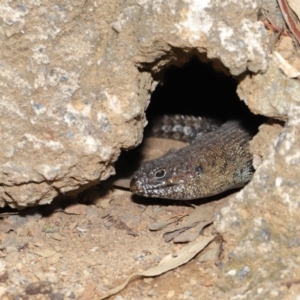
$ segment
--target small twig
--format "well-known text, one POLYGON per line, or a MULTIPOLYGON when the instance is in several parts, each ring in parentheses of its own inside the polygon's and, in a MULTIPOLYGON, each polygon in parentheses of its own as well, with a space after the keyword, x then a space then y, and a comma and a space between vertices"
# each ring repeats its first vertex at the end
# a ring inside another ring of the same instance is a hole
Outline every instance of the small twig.
POLYGON ((282 15, 286 22, 288 27, 294 36, 298 43, 299 45, 300 43, 300 31, 297 25, 297 23, 294 16, 289 7, 286 0, 278 0, 278 3, 281 10, 282 15))
POLYGON ((276 33, 274 37, 272 39, 269 44, 269 52, 272 52, 274 47, 275 47, 276 44, 282 34, 284 30, 284 27, 282 27, 282 29, 276 33))
POLYGON ((271 29, 277 32, 282 32, 280 33, 284 36, 289 36, 290 38, 290 34, 284 30, 282 29, 284 28, 280 28, 277 26, 267 18, 265 19, 267 20, 262 21, 263 23, 266 27, 271 29))
POLYGON ((300 284, 300 279, 288 279, 286 280, 282 280, 280 283, 283 285, 287 286, 289 288, 294 284, 300 284))
POLYGON ((18 215, 21 213, 17 212, 4 212, 6 213, 1 213, 0 216, 0 218, 7 217, 14 215, 18 215))

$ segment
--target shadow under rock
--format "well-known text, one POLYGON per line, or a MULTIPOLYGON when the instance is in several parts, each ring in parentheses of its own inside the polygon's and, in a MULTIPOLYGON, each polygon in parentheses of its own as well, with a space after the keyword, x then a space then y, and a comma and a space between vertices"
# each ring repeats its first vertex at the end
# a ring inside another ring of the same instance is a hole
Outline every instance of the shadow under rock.
POLYGON ((177 200, 167 199, 155 198, 145 197, 133 194, 132 195, 131 197, 132 201, 138 204, 145 205, 154 205, 167 206, 171 205, 176 206, 192 206, 196 205, 197 206, 216 201, 218 201, 232 195, 240 190, 241 189, 231 189, 233 190, 226 191, 220 194, 204 198, 191 200, 177 200))

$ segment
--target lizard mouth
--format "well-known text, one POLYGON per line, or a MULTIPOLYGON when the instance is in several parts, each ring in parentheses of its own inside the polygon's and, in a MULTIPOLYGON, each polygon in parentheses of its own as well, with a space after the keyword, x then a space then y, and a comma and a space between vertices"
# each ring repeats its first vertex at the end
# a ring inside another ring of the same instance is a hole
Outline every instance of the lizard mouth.
POLYGON ((179 186, 178 184, 174 183, 167 183, 165 182, 164 184, 160 183, 156 184, 150 184, 146 182, 140 180, 139 181, 135 175, 131 180, 130 183, 130 189, 132 193, 147 197, 153 197, 166 198, 168 199, 173 198, 168 194, 170 193, 174 195, 174 187, 179 186))

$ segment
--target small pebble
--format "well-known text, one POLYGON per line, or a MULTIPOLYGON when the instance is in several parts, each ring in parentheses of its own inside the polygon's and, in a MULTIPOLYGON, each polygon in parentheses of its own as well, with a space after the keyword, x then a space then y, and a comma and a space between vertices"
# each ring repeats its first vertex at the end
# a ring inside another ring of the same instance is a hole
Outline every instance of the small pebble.
POLYGON ((8 272, 6 271, 2 272, 0 274, 0 283, 5 283, 7 281, 8 277, 8 272))
POLYGON ((68 214, 81 215, 86 215, 87 210, 87 206, 82 204, 75 204, 71 205, 65 208, 64 212, 68 214))
POLYGON ((69 230, 70 228, 71 230, 76 228, 78 224, 78 222, 76 221, 74 222, 73 222, 68 226, 69 230))
POLYGON ((145 260, 145 256, 146 257, 144 254, 141 254, 137 255, 134 259, 137 261, 141 261, 145 260))
POLYGON ((203 282, 203 286, 208 287, 215 285, 214 284, 212 280, 206 280, 203 282))
POLYGON ((110 203, 112 199, 105 199, 100 202, 100 207, 104 209, 108 208, 110 205, 110 203))
POLYGON ((12 221, 13 221, 14 224, 19 226, 25 224, 27 222, 27 218, 23 216, 17 215, 11 215, 13 216, 9 216, 8 219, 12 221))
POLYGON ((19 239, 14 237, 15 236, 10 236, 12 237, 9 237, 2 243, 1 248, 4 249, 11 246, 16 248, 19 249, 23 247, 24 245, 24 243, 20 242, 20 240, 19 239))
POLYGON ((88 230, 86 228, 76 227, 76 231, 77 230, 82 233, 84 233, 88 230))
POLYGON ((97 207, 95 205, 94 207, 90 207, 88 208, 86 213, 88 217, 97 217, 99 216, 99 212, 97 207))
POLYGON ((187 297, 189 297, 193 295, 193 293, 187 290, 187 291, 184 292, 184 296, 187 297))
POLYGON ((175 294, 175 291, 174 290, 170 290, 170 292, 169 290, 166 297, 169 298, 173 298, 175 294))
POLYGON ((57 232, 53 233, 49 236, 52 238, 56 240, 60 241, 64 238, 57 232))
POLYGON ((152 289, 147 293, 147 294, 152 297, 157 297, 155 298, 159 297, 159 295, 157 291, 158 290, 152 289))
POLYGON ((93 252, 95 252, 99 250, 99 247, 95 246, 88 251, 93 252))
POLYGON ((114 223, 115 222, 108 221, 107 222, 106 221, 104 225, 106 226, 104 227, 111 227, 114 223))
POLYGON ((16 247, 12 246, 8 246, 6 249, 6 253, 18 252, 18 249, 16 247))
POLYGON ((23 237, 28 235, 29 233, 28 229, 23 227, 18 227, 16 231, 17 235, 18 236, 23 237))

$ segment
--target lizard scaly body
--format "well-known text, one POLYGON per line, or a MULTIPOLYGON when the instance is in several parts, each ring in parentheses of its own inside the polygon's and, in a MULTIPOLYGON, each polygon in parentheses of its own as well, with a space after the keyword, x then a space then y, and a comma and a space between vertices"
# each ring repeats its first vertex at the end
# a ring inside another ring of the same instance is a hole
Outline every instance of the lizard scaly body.
POLYGON ((154 197, 179 200, 187 200, 207 197, 221 193, 227 190, 240 187, 244 185, 252 178, 254 171, 252 164, 253 157, 249 150, 249 142, 255 134, 239 121, 228 121, 217 129, 213 128, 214 131, 200 134, 199 133, 191 144, 176 151, 169 152, 159 158, 144 162, 131 180, 130 185, 131 191, 136 194, 148 197, 154 197))

